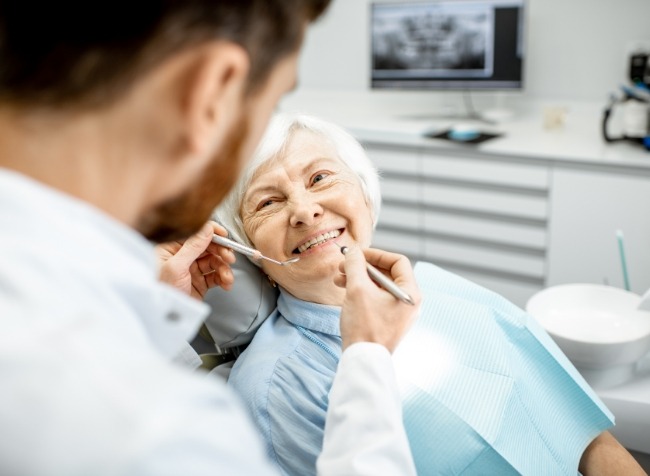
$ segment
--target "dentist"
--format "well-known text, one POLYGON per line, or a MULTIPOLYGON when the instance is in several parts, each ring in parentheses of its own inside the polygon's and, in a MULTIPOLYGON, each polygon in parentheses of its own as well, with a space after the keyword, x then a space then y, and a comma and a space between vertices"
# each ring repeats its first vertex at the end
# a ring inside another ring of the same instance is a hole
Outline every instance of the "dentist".
MULTIPOLYGON (((231 252, 209 243, 213 232, 224 234, 225 230, 205 222, 237 178, 243 163, 252 153, 279 98, 295 86, 298 54, 306 26, 327 8, 328 0, 145 0, 138 2, 29 2, 15 0, 0 3, 0 329, 0 475, 129 475, 276 474, 243 407, 224 385, 186 370, 181 364, 184 342, 195 333, 209 310, 199 299, 212 286, 232 286, 231 252), (152 243, 180 240, 156 258, 152 243)), ((318 461, 323 474, 415 474, 405 434, 390 354, 414 318, 417 307, 401 303, 372 283, 366 274, 364 255, 357 250, 346 257, 347 295, 342 314, 343 355, 331 393, 324 450, 318 461)), ((371 258, 419 302, 419 295, 409 263, 403 256, 385 254, 371 258)))

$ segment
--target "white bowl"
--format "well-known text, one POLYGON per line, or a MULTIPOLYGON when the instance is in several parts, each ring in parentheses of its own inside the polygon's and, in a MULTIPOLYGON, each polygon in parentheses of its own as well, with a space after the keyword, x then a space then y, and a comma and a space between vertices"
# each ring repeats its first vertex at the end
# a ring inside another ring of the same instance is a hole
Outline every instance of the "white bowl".
POLYGON ((527 312, 536 318, 590 384, 601 387, 619 384, 633 377, 636 362, 650 351, 650 312, 637 310, 641 299, 639 295, 614 287, 592 284, 565 284, 551 287, 539 292, 530 298, 526 307, 527 312))

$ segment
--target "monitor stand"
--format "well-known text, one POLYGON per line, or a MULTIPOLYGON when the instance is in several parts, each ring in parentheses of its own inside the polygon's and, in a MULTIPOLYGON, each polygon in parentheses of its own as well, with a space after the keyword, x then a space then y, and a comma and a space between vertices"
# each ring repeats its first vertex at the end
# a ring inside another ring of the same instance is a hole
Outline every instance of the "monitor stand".
POLYGON ((492 126, 497 125, 512 118, 514 112, 504 107, 503 93, 497 92, 496 102, 495 107, 480 112, 475 109, 469 91, 462 91, 463 104, 461 107, 457 100, 451 102, 450 98, 458 99, 457 97, 447 94, 444 95, 441 104, 437 106, 435 113, 428 113, 408 115, 403 117, 411 119, 450 121, 457 123, 462 122, 478 122, 492 126))
POLYGON ((458 112, 457 110, 450 110, 446 112, 441 108, 437 108, 436 112, 434 113, 411 114, 401 115, 400 117, 404 119, 421 120, 431 120, 445 122, 452 122, 456 123, 465 122, 480 122, 489 125, 497 125, 499 120, 477 112, 469 113, 458 112))
POLYGON ((449 113, 441 112, 440 114, 430 115, 427 117, 435 119, 449 120, 455 122, 479 122, 490 125, 496 125, 500 122, 497 117, 493 117, 485 113, 481 113, 474 111, 463 113, 450 111, 449 113))
POLYGON ((482 117, 490 121, 494 124, 498 124, 510 120, 514 115, 514 110, 508 109, 505 105, 505 97, 502 91, 497 91, 495 94, 495 106, 487 109, 482 112, 482 117))

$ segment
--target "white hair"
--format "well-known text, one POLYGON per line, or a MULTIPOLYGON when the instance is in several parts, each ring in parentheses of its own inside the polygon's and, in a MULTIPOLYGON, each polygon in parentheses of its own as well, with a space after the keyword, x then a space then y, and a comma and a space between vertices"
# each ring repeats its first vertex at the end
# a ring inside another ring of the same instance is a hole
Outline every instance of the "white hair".
POLYGON ((308 115, 292 113, 279 113, 273 117, 252 159, 247 165, 231 191, 214 213, 213 218, 227 229, 233 239, 249 246, 253 246, 245 233, 241 215, 241 207, 245 192, 248 188, 257 170, 268 161, 281 156, 295 132, 301 130, 307 130, 322 137, 334 147, 339 159, 351 169, 357 177, 372 214, 373 227, 377 224, 381 205, 381 198, 378 171, 368 157, 359 142, 341 127, 325 120, 308 115))

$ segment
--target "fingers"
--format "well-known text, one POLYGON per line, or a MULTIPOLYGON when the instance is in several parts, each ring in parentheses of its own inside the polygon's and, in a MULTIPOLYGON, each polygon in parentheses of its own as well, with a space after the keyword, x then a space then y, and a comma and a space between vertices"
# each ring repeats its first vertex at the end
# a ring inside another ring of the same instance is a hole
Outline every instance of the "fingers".
POLYGON ((346 259, 341 263, 339 267, 341 274, 334 279, 335 284, 340 287, 344 287, 349 289, 348 280, 348 276, 352 275, 352 286, 366 281, 367 270, 365 268, 365 262, 369 263, 382 272, 419 303, 420 295, 419 289, 415 283, 413 271, 410 261, 405 256, 398 254, 372 248, 363 250, 363 253, 354 253, 360 249, 356 248, 350 248, 346 255, 346 259))
POLYGON ((207 250, 212 238, 214 228, 211 222, 204 225, 197 233, 189 237, 183 244, 174 257, 177 266, 181 268, 189 268, 193 262, 197 260, 207 250))
MULTIPOLYGON (((226 263, 233 264, 236 260, 236 256, 234 252, 230 249, 217 244, 212 242, 210 242, 206 251, 222 258, 226 263)), ((209 222, 212 227, 213 233, 226 237, 229 235, 226 229, 217 223, 213 221, 209 222)))
POLYGON ((374 342, 383 345, 391 352, 395 349, 400 340, 410 327, 416 317, 421 299, 410 262, 405 256, 374 249, 362 250, 352 247, 346 255, 342 266, 345 276, 334 279, 338 285, 345 285, 346 295, 341 314, 341 333, 344 348, 356 342, 374 342), (374 283, 369 276, 366 266, 366 257, 368 262, 384 273, 410 295, 416 305, 412 306, 401 301, 374 283))
POLYGON ((174 256, 176 252, 180 249, 182 243, 176 242, 171 242, 167 243, 160 243, 155 246, 155 252, 158 259, 160 263, 162 263, 174 256))
POLYGON ((350 291, 351 288, 358 287, 369 280, 366 269, 366 261, 363 252, 357 246, 348 248, 345 258, 340 267, 344 276, 343 281, 347 290, 350 291))
POLYGON ((218 286, 226 290, 230 290, 234 283, 234 276, 229 265, 225 263, 219 258, 212 255, 209 255, 194 262, 190 267, 189 272, 191 289, 189 294, 198 299, 203 299, 208 290, 218 286))
POLYGON ((212 226, 213 232, 222 236, 227 237, 228 235, 228 231, 222 226, 218 223, 214 221, 209 221, 208 223, 212 226))
POLYGON ((419 288, 416 283, 412 266, 409 260, 405 256, 372 248, 364 250, 364 254, 367 262, 371 264, 383 272, 389 277, 401 288, 405 291, 417 302, 421 301, 419 288))
POLYGON ((211 241, 214 233, 217 233, 223 236, 227 234, 226 230, 215 222, 212 221, 207 223, 194 235, 187 239, 176 253, 174 257, 177 266, 181 268, 190 266, 192 262, 209 255, 213 255, 219 257, 224 263, 233 264, 236 260, 234 253, 229 249, 216 244, 211 241))
POLYGON ((197 260, 198 271, 205 279, 210 284, 214 283, 226 289, 230 289, 235 280, 229 263, 227 263, 219 257, 209 254, 204 257, 197 260))
POLYGON ((160 265, 160 279, 201 300, 209 288, 217 286, 230 289, 234 282, 234 277, 229 265, 235 262, 235 257, 233 251, 211 242, 214 232, 225 236, 226 230, 215 222, 208 222, 195 234, 183 242, 174 242, 162 244, 156 247, 156 252, 160 265))

